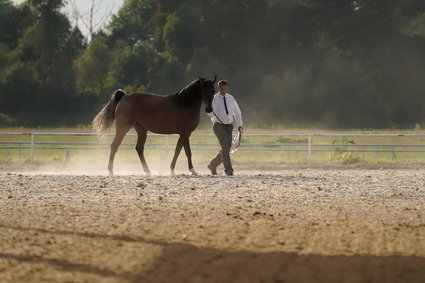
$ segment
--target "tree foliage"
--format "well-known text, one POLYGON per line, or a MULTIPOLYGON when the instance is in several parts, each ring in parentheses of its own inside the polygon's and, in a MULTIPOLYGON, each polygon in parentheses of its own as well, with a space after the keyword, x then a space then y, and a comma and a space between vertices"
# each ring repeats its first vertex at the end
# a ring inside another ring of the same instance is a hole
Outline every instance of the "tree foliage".
POLYGON ((88 44, 78 29, 71 27, 69 21, 61 11, 64 0, 29 0, 16 7, 8 0, 0 0, 0 123, 35 124, 50 121, 67 124, 88 123, 87 117, 95 113, 114 89, 122 88, 128 91, 147 91, 159 93, 169 93, 177 91, 198 76, 211 77, 216 74, 219 78, 229 80, 232 92, 238 98, 248 124, 274 124, 296 126, 317 126, 339 128, 354 128, 411 127, 425 122, 423 115, 425 104, 425 83, 422 77, 425 70, 425 2, 421 0, 208 0, 126 0, 105 30, 96 34, 88 44), (65 119, 50 119, 58 116, 65 119))
POLYGON ((31 125, 41 125, 53 117, 57 117, 57 121, 61 121, 66 115, 71 113, 75 105, 73 99, 75 95, 75 74, 73 63, 78 53, 83 47, 82 42, 78 43, 75 31, 73 32, 66 16, 59 11, 64 2, 60 0, 32 0, 23 3, 20 7, 9 6, 5 13, 7 18, 12 15, 22 15, 18 18, 22 21, 13 21, 7 22, 11 29, 17 29, 19 37, 14 40, 5 41, 9 43, 7 50, 7 62, 0 71, 0 91, 1 113, 14 119, 18 124, 31 125))

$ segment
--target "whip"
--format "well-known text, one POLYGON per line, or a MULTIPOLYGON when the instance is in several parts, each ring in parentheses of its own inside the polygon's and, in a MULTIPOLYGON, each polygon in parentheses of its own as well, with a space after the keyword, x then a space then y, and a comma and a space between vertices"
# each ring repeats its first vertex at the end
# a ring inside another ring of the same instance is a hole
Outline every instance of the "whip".
POLYGON ((230 153, 233 153, 237 151, 240 146, 241 142, 242 132, 240 128, 239 128, 237 132, 237 133, 234 138, 231 146, 230 153))

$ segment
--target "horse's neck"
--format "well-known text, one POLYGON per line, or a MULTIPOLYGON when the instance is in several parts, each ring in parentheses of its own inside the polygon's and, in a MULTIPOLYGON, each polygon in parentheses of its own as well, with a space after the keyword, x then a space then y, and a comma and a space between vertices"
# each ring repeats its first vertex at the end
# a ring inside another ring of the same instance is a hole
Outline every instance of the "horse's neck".
POLYGON ((174 98, 177 105, 187 108, 192 107, 199 110, 200 106, 202 102, 201 96, 199 92, 191 88, 198 86, 195 85, 190 88, 187 87, 180 92, 174 95, 174 98))

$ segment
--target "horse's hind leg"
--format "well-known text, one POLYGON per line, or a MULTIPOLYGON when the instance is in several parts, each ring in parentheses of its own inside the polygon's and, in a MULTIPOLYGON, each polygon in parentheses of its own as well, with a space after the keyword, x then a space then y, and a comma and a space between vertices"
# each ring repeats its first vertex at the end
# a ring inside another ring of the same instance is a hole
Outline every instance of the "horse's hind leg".
POLYGON ((110 154, 108 166, 109 174, 111 176, 113 176, 113 168, 114 158, 117 151, 124 137, 131 127, 131 125, 124 125, 118 124, 118 120, 116 126, 116 133, 113 141, 111 144, 110 154))
POLYGON ((187 156, 189 172, 190 170, 192 173, 192 175, 198 175, 198 173, 194 170, 192 162, 192 155, 189 141, 189 137, 187 137, 183 139, 183 144, 186 156, 187 156))
POLYGON ((175 153, 170 166, 171 171, 171 175, 173 176, 175 175, 174 171, 177 159, 179 155, 183 145, 181 136, 180 138, 178 139, 175 151, 175 153))
POLYGON ((135 126, 134 127, 138 135, 137 143, 136 148, 138 155, 143 167, 144 171, 147 175, 151 175, 151 173, 147 165, 146 161, 144 157, 144 146, 146 141, 147 135, 147 130, 144 128, 139 124, 135 124, 135 126))

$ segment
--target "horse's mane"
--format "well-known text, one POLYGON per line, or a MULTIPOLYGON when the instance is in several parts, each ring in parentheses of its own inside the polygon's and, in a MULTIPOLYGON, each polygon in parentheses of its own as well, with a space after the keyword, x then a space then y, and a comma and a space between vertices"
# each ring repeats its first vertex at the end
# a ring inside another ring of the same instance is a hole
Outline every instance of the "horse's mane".
POLYGON ((199 87, 199 84, 201 80, 205 80, 204 78, 200 78, 195 80, 185 87, 179 92, 178 91, 177 95, 184 95, 189 93, 187 92, 192 92, 199 87))
POLYGON ((199 85, 201 80, 204 81, 206 80, 204 78, 200 78, 195 80, 185 87, 179 92, 175 94, 174 95, 173 97, 175 102, 180 106, 189 106, 200 99, 202 99, 196 95, 199 93, 199 85))

